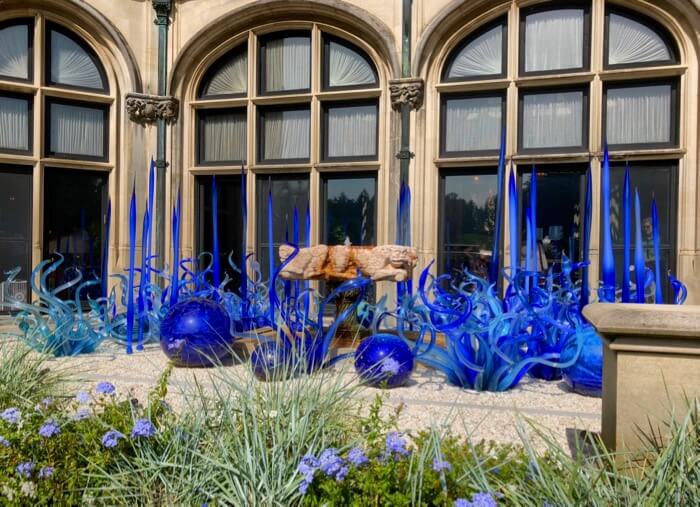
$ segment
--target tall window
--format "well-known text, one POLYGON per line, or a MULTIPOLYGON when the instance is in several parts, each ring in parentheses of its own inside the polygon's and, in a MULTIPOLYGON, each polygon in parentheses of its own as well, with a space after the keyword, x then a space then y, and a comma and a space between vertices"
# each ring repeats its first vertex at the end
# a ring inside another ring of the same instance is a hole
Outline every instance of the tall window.
MULTIPOLYGON (((475 213, 479 200, 484 201, 483 177, 496 171, 500 141, 507 113, 518 120, 507 128, 514 143, 507 146, 507 155, 518 172, 521 192, 521 221, 528 195, 533 164, 537 168, 538 192, 536 237, 542 262, 552 265, 564 255, 580 260, 585 171, 592 156, 594 165, 600 164, 602 148, 608 144, 614 166, 612 180, 619 186, 623 172, 616 160, 629 160, 632 167, 632 185, 638 188, 646 217, 652 195, 656 195, 660 213, 663 269, 674 270, 676 257, 675 232, 677 211, 677 158, 683 157, 679 146, 680 68, 678 48, 668 31, 642 14, 609 4, 603 0, 569 0, 559 2, 545 1, 522 7, 515 1, 505 10, 455 43, 442 66, 438 88, 440 99, 440 127, 437 165, 441 196, 438 238, 443 270, 465 267, 479 271, 474 252, 478 250, 481 258, 490 256, 491 244, 483 235, 478 246, 474 235, 490 231, 488 214, 475 213), (508 26, 508 19, 517 21, 517 26, 508 26), (588 132, 601 132, 600 136, 591 137, 588 132), (677 66, 677 70, 669 72, 668 66, 677 66)), ((620 188, 613 186, 613 219, 619 221, 620 188)), ((615 249, 622 249, 621 237, 615 232, 615 249)))
MULTIPOLYGON (((324 27, 310 23, 306 26, 260 34, 254 31, 247 33, 209 67, 198 87, 198 98, 194 101, 196 120, 196 148, 192 170, 219 173, 238 173, 243 162, 253 174, 246 180, 253 188, 255 223, 248 223, 248 230, 254 233, 257 258, 266 277, 269 270, 268 193, 273 195, 272 243, 277 263, 277 249, 282 242, 294 242, 293 216, 296 208, 298 220, 298 240, 302 247, 307 241, 306 218, 307 209, 312 210, 311 222, 318 225, 321 220, 346 220, 350 240, 356 244, 373 244, 376 240, 376 184, 380 163, 380 103, 381 91, 377 69, 370 56, 347 38, 326 31, 324 27), (348 200, 345 218, 333 207, 342 194, 348 200), (336 191, 336 182, 345 183, 344 193, 336 191), (342 171, 344 180, 337 180, 338 171, 342 171), (326 204, 326 196, 330 196, 330 209, 326 204)), ((316 236, 309 238, 309 242, 344 242, 345 234, 326 236, 323 229, 313 226, 316 236)))
POLYGON ((41 249, 33 257, 47 257, 60 253, 65 260, 61 268, 48 278, 49 286, 56 286, 80 272, 84 278, 102 277, 100 257, 103 249, 107 202, 108 177, 114 166, 110 154, 110 116, 114 95, 110 90, 106 73, 94 49, 80 36, 63 25, 38 15, 0 22, 0 162, 0 179, 7 182, 10 199, 0 201, 0 216, 16 216, 16 225, 0 236, 0 264, 7 267, 17 261, 10 259, 21 243, 24 257, 20 279, 26 279, 32 255, 31 223, 39 224, 41 249), (29 196, 43 194, 42 216, 34 216, 29 196), (37 124, 42 127, 41 136, 33 135, 37 124), (31 187, 44 184, 42 193, 31 187))

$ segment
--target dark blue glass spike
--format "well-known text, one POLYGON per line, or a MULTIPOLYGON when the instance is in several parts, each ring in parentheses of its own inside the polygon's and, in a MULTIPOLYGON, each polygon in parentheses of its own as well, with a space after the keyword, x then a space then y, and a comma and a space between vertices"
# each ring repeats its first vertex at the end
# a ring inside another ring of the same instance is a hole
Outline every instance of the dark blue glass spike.
POLYGON ((630 276, 631 254, 631 192, 630 169, 628 162, 625 171, 623 193, 623 260, 622 289, 621 298, 623 303, 630 302, 630 276))
POLYGON ((652 197, 651 211, 652 217, 653 244, 654 252, 655 282, 655 304, 663 304, 662 282, 661 271, 660 246, 660 236, 658 216, 658 212, 655 197, 652 197))
POLYGON ((503 216, 504 172, 505 174, 505 151, 506 129, 504 128, 502 132, 497 173, 497 184, 495 220, 494 235, 492 243, 492 251, 491 262, 489 268, 489 282, 492 284, 498 284, 500 267, 500 250, 503 216))
POLYGON ((149 277, 146 269, 147 263, 147 248, 150 226, 150 218, 147 204, 146 210, 143 217, 141 251, 141 263, 139 273, 139 286, 137 303, 138 309, 137 349, 138 351, 143 350, 144 333, 147 320, 146 311, 146 291, 149 277))
POLYGON ((519 254, 518 231, 518 199, 514 169, 511 161, 509 177, 509 224, 510 246, 510 261, 512 273, 513 277, 519 266, 519 254))
POLYGON ((532 272, 532 256, 533 252, 531 247, 532 245, 532 211, 529 205, 526 208, 526 252, 525 269, 532 272))
POLYGON ((134 322, 134 298, 135 256, 137 217, 135 186, 134 183, 130 205, 129 222, 129 267, 127 289, 126 342, 126 350, 127 354, 132 354, 132 345, 134 322))
POLYGON ((240 293, 242 300, 242 315, 247 318, 248 312, 248 284, 247 261, 247 190, 245 166, 242 163, 241 170, 241 195, 242 213, 241 264, 240 268, 241 272, 241 282, 240 293))
POLYGON ((111 199, 109 199, 105 219, 105 229, 102 247, 101 270, 101 293, 102 297, 107 297, 108 281, 108 274, 109 262, 108 264, 109 250, 110 231, 111 223, 111 199))
POLYGON ((213 287, 219 287, 221 280, 221 276, 219 240, 218 191, 216 180, 216 175, 213 175, 211 187, 212 195, 211 211, 212 215, 212 257, 213 279, 213 287))
POLYGON ((586 176, 585 202, 584 211, 582 261, 583 262, 582 275, 581 308, 589 303, 589 281, 588 277, 589 273, 590 245, 592 214, 592 172, 590 160, 586 176))
POLYGON ((268 259, 269 281, 268 293, 269 305, 269 315, 270 325, 275 326, 275 307, 274 303, 275 297, 274 275, 275 269, 275 257, 274 244, 273 223, 274 219, 273 208, 273 200, 272 195, 271 180, 268 180, 268 198, 267 213, 268 217, 267 222, 268 259))
POLYGON ((636 303, 645 303, 645 297, 644 284, 646 266, 645 265, 645 257, 643 249, 643 242, 641 222, 641 209, 638 189, 635 189, 635 245, 634 258, 636 294, 636 303))
POLYGON ((602 174, 602 209, 603 231, 603 242, 602 263, 603 285, 600 300, 603 302, 615 302, 615 289, 616 285, 614 255, 612 246, 610 204, 611 197, 610 180, 610 169, 608 148, 606 144, 604 155, 602 174))
POLYGON ((170 302, 170 306, 174 305, 178 302, 179 292, 179 275, 180 253, 180 219, 181 197, 181 189, 178 188, 177 200, 173 210, 172 231, 173 258, 172 265, 171 285, 170 302))
MULTIPOLYGON (((153 214, 155 187, 155 163, 153 159, 151 159, 149 170, 148 191, 148 200, 147 207, 149 218, 149 224, 146 247, 146 254, 147 262, 150 262, 153 248, 152 241, 152 236, 151 232, 153 228, 154 212, 153 214)), ((151 284, 151 277, 149 269, 148 279, 151 284)))
MULTIPOLYGON (((293 242, 295 246, 300 246, 299 235, 299 222, 298 209, 295 204, 293 212, 293 242)), ((299 292, 299 282, 297 279, 294 283, 294 295, 295 301, 298 296, 299 292)))
MULTIPOLYGON (((311 225, 310 206, 310 202, 307 201, 305 217, 305 241, 306 247, 311 247, 311 225)), ((305 280, 304 285, 305 291, 304 302, 305 314, 308 315, 310 310, 310 295, 308 289, 310 288, 310 284, 309 280, 305 280)))
POLYGON ((529 207, 531 231, 531 242, 527 244, 530 251, 532 266, 528 265, 527 269, 533 271, 538 271, 537 239, 537 179, 536 168, 533 164, 531 173, 530 190, 530 207, 529 207))

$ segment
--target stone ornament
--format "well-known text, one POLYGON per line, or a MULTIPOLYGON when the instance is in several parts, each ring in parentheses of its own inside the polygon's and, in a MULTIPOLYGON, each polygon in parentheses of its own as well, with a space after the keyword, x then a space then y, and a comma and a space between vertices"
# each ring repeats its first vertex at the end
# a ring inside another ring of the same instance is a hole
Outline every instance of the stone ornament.
POLYGON ((159 119, 163 119, 168 123, 173 123, 177 121, 179 112, 179 102, 175 97, 130 93, 126 95, 126 111, 131 121, 144 125, 154 123, 159 119))
POLYGON ((424 95, 424 83, 422 78, 403 78, 401 79, 391 80, 389 83, 389 88, 392 106, 393 109, 400 110, 403 104, 408 104, 412 109, 417 110, 422 106, 424 95))
MULTIPOLYGON (((402 282, 412 277, 412 271, 415 267, 417 262, 417 255, 414 247, 395 245, 367 246, 337 245, 338 246, 318 245, 301 249, 293 259, 282 269, 280 276, 286 280, 297 280, 320 279, 331 281, 341 281, 355 278, 359 269, 361 274, 375 281, 391 281, 402 282)), ((294 252, 294 248, 288 245, 280 245, 279 250, 280 261, 285 262, 294 252)))

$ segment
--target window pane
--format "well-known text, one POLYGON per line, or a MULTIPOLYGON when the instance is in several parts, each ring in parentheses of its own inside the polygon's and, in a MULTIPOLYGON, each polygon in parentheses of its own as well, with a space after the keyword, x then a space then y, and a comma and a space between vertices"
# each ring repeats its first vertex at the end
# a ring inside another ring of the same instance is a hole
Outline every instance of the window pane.
POLYGON ((584 121, 583 100, 584 94, 581 90, 570 92, 548 93, 531 93, 523 95, 522 119, 522 148, 526 149, 539 148, 576 147, 583 145, 583 125, 584 121))
MULTIPOLYGON (((56 287, 75 277, 75 268, 83 274, 83 280, 97 277, 101 279, 101 257, 108 188, 108 174, 104 172, 47 168, 44 177, 44 230, 43 257, 48 258, 55 252, 61 253, 66 260, 56 273, 49 277, 49 287, 56 287)), ((97 285, 81 292, 83 298, 100 296, 101 288, 97 285)), ((62 292, 62 298, 74 297, 75 286, 69 291, 62 292)))
POLYGON ((470 172, 459 172, 443 170, 441 174, 440 219, 440 244, 442 248, 438 255, 440 260, 441 273, 460 274, 466 269, 473 274, 488 280, 488 269, 492 254, 493 238, 496 214, 497 178, 495 170, 485 169, 478 169, 470 172))
POLYGON ((641 86, 624 88, 611 88, 607 89, 606 131, 608 143, 612 145, 621 144, 665 143, 672 142, 672 114, 671 107, 672 85, 641 86))
POLYGON ((12 294, 28 302, 29 290, 28 280, 31 272, 32 242, 32 166, 20 166, 0 165, 0 272, 4 273, 20 266, 21 271, 14 283, 10 284, 6 282, 0 285, 5 295, 12 294))
POLYGON ((455 152, 499 150, 502 126, 503 100, 501 96, 450 98, 445 100, 443 127, 443 146, 446 153, 455 152))
MULTIPOLYGON (((675 272, 675 237, 677 210, 676 162, 631 162, 630 173, 632 194, 631 211, 632 226, 631 241, 631 280, 634 281, 635 275, 633 271, 635 235, 635 219, 634 196, 635 189, 639 191, 642 244, 646 267, 653 270, 655 261, 652 232, 651 211, 652 196, 656 199, 659 221, 661 265, 661 275, 664 280, 663 287, 665 301, 670 303, 672 291, 666 275, 667 271, 675 272)), ((618 286, 622 284, 624 236, 622 213, 623 207, 623 192, 625 164, 611 164, 611 229, 616 268, 616 274, 618 286)))
POLYGON ((86 107, 69 104, 50 102, 49 107, 50 122, 49 127, 49 154, 58 154, 105 158, 105 110, 101 108, 86 107))
POLYGON ((199 111, 201 135, 199 141, 202 145, 200 149, 200 162, 223 162, 242 163, 246 158, 246 144, 247 140, 246 119, 246 110, 233 110, 215 111, 199 111))
POLYGON ((325 111, 327 121, 326 125, 325 140, 326 151, 325 158, 350 157, 376 157, 377 137, 377 104, 368 104, 366 105, 350 105, 344 106, 328 105, 325 111))
POLYGON ((580 9, 560 9, 535 13, 527 15, 525 21, 525 72, 583 68, 584 46, 584 11, 580 9))
POLYGON ((73 39, 55 30, 50 30, 50 83, 102 90, 106 87, 99 69, 93 56, 73 39))
POLYGON ((264 52, 264 91, 268 92, 310 89, 310 38, 306 36, 289 36, 275 39, 267 40, 262 48, 264 52))
POLYGON ((372 85, 376 83, 376 78, 374 69, 368 58, 359 50, 353 47, 348 43, 340 43, 330 39, 325 47, 328 52, 328 81, 327 86, 332 87, 338 87, 364 85, 372 85))
POLYGON ((29 79, 29 64, 30 60, 29 49, 29 26, 25 24, 20 24, 0 29, 0 63, 0 76, 19 79, 29 79))
MULTIPOLYGON (((540 271, 550 268, 553 264, 561 261, 563 253, 574 262, 581 259, 582 220, 582 210, 585 204, 585 166, 557 166, 549 168, 538 168, 537 177, 536 229, 534 232, 538 250, 537 264, 540 271)), ((522 194, 520 201, 520 212, 521 228, 520 239, 521 265, 525 266, 526 252, 525 248, 526 236, 525 213, 530 197, 531 173, 529 169, 524 167, 521 178, 522 194)))
POLYGON ((31 122, 29 100, 16 97, 4 96, 0 96, 0 150, 11 150, 30 151, 30 128, 31 122))
POLYGON ((648 26, 633 19, 613 13, 608 16, 609 28, 609 34, 607 63, 611 65, 620 65, 645 62, 671 61, 672 55, 662 37, 648 26))
MULTIPOLYGON (((241 176, 237 175, 218 175, 216 179, 218 200, 218 229, 219 259, 222 281, 226 273, 233 280, 229 288, 238 288, 240 284, 240 274, 230 266, 228 260, 229 254, 233 252, 232 258, 236 265, 240 266, 242 239, 242 226, 243 214, 241 204, 241 176)), ((197 248, 198 254, 204 252, 213 253, 212 187, 212 176, 198 176, 196 180, 197 192, 196 226, 197 248)), ((211 272, 207 277, 210 283, 214 280, 211 272)), ((206 257, 203 262, 208 263, 210 258, 206 257)), ((201 264, 200 269, 207 267, 201 264)))
POLYGON ((470 41, 453 56, 445 78, 449 79, 483 76, 500 75, 503 71, 503 36, 504 26, 500 24, 480 35, 470 41))
POLYGON ((325 201, 323 205, 324 232, 323 240, 326 244, 333 245, 343 244, 347 236, 353 245, 372 245, 376 244, 375 222, 376 218, 375 208, 376 204, 376 173, 361 173, 360 174, 328 176, 324 178, 324 189, 325 201))
POLYGON ((263 129, 263 160, 307 160, 309 156, 310 132, 310 112, 308 108, 302 109, 270 110, 262 112, 261 118, 263 129))
POLYGON ((268 192, 272 191, 273 207, 273 245, 275 266, 279 265, 278 248, 284 242, 294 242, 293 230, 294 216, 294 209, 297 208, 299 224, 299 246, 305 246, 307 237, 305 222, 309 199, 309 175, 259 175, 256 182, 257 222, 257 237, 258 241, 257 256, 261 266, 261 270, 265 278, 269 277, 268 208, 268 192))
POLYGON ((206 78, 201 94, 203 96, 216 96, 223 95, 244 94, 247 90, 247 67, 248 65, 247 52, 238 48, 225 56, 219 61, 213 64, 214 69, 206 78))

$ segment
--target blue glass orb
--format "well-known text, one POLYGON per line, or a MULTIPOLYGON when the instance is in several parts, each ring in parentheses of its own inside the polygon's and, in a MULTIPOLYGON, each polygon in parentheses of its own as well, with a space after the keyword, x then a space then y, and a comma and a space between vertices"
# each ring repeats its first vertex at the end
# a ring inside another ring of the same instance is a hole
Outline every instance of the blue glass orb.
POLYGON ((252 370, 254 375, 257 379, 262 381, 277 380, 283 380, 290 376, 291 368, 290 354, 288 348, 280 342, 272 341, 266 341, 256 346, 252 353, 250 358, 252 370))
POLYGON ((355 370, 364 382, 375 387, 397 387, 405 384, 409 378, 414 368, 414 358, 409 346, 400 338, 394 335, 384 334, 377 334, 364 339, 358 347, 355 353, 355 370))
POLYGON ((169 309, 161 323, 160 330, 160 343, 163 350, 173 363, 179 366, 210 366, 216 364, 229 357, 231 351, 232 339, 230 333, 230 318, 224 307, 208 299, 202 298, 193 298, 179 302, 169 309))
POLYGON ((601 338, 597 334, 592 326, 587 326, 575 334, 574 338, 566 346, 561 355, 562 363, 573 359, 577 346, 576 340, 581 340, 581 349, 578 360, 570 367, 563 371, 563 377, 565 382, 572 391, 588 396, 601 397, 602 391, 603 347, 601 338))

